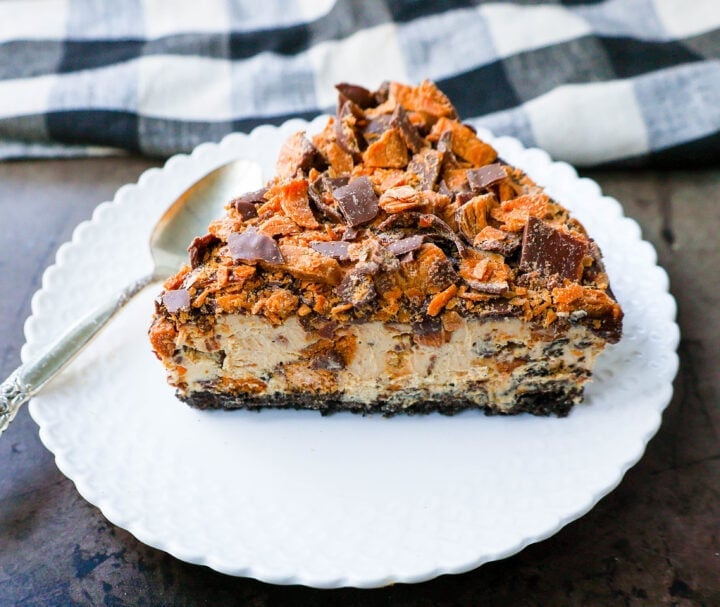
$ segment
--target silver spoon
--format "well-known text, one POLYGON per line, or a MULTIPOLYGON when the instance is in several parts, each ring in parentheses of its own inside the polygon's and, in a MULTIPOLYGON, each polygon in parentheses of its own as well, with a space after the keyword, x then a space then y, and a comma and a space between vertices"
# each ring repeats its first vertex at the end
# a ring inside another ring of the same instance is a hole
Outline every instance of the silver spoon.
POLYGON ((152 273, 137 280, 118 293, 111 299, 88 314, 72 326, 41 353, 19 367, 0 385, 0 435, 5 430, 23 404, 31 398, 67 364, 132 297, 153 281, 162 280, 175 273, 188 259, 187 248, 194 237, 204 234, 209 223, 220 216, 224 205, 235 196, 260 187, 261 183, 261 167, 256 163, 237 159, 222 166, 206 175, 192 185, 172 203, 154 227, 150 239, 150 248, 154 267, 152 273))

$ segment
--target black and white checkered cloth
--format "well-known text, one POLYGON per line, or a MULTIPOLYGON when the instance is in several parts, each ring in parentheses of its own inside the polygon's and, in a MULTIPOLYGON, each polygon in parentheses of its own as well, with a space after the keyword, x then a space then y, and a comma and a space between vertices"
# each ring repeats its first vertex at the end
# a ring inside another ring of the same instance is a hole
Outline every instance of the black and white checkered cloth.
POLYGON ((577 165, 638 164, 681 166, 716 163, 720 160, 720 0, 567 0, 560 2, 485 2, 466 0, 189 0, 1 0, 0 5, 0 158, 102 153, 103 148, 117 148, 164 157, 235 131, 247 131, 262 123, 278 124, 292 117, 309 118, 334 108, 336 82, 347 81, 375 88, 385 79, 416 83, 425 78, 435 80, 457 106, 461 116, 500 134, 509 134, 577 165))

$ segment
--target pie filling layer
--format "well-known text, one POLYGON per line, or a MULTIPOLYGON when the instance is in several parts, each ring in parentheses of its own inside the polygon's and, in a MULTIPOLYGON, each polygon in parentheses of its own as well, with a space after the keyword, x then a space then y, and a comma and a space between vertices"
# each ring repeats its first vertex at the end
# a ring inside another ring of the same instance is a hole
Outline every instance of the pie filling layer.
POLYGON ((289 408, 299 406, 331 410, 340 407, 370 410, 379 406, 386 412, 426 410, 429 402, 434 410, 452 412, 464 408, 491 408, 500 413, 512 413, 531 406, 549 408, 561 414, 581 398, 581 386, 588 378, 595 358, 604 342, 580 326, 571 326, 560 336, 512 318, 465 322, 439 342, 420 343, 411 325, 372 322, 335 328, 332 336, 318 339, 307 332, 295 316, 277 327, 256 316, 226 315, 216 323, 212 337, 186 326, 177 339, 178 350, 168 370, 168 381, 179 388, 180 397, 196 406, 251 407, 266 403, 289 408))

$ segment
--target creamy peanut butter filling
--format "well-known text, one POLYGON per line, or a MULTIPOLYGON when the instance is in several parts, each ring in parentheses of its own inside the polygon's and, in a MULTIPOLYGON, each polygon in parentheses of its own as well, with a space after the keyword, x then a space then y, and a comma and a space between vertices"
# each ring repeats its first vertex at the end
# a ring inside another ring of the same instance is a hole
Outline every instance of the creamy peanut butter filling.
POLYGON ((572 327, 559 339, 553 339, 518 319, 505 319, 465 322, 440 345, 418 344, 410 325, 374 322, 338 327, 331 340, 308 334, 295 316, 279 326, 273 326, 260 316, 229 315, 219 320, 211 338, 187 325, 182 328, 177 340, 178 350, 168 368, 168 380, 184 394, 211 391, 253 396, 302 393, 370 404, 379 400, 388 401, 405 394, 405 406, 411 407, 420 399, 455 393, 486 406, 490 403, 499 411, 509 410, 523 392, 547 392, 550 385, 582 384, 588 376, 594 359, 602 348, 602 341, 581 327, 572 327))

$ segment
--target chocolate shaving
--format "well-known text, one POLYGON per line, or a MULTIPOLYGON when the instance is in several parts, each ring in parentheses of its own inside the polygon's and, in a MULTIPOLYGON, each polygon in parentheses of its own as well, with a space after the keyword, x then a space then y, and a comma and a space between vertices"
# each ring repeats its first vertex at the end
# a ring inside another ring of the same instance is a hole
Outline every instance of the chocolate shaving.
POLYGON ((169 313, 174 314, 181 310, 190 310, 190 295, 187 289, 178 289, 176 290, 170 290, 165 292, 162 296, 162 302, 169 313))
POLYGON ((475 169, 471 169, 467 171, 467 178, 474 192, 478 193, 485 189, 489 186, 503 179, 507 176, 504 166, 499 163, 496 163, 475 169))
POLYGON ((584 267, 584 258, 589 254, 589 247, 588 242, 570 234, 558 230, 536 217, 530 216, 527 222, 523 233, 521 257, 519 269, 524 272, 538 271, 545 276, 556 274, 563 278, 577 282, 581 280, 584 267))
POLYGON ((396 228, 407 228, 416 227, 421 216, 419 212, 407 211, 409 212, 398 213, 390 215, 376 226, 377 231, 381 232, 396 228))
POLYGON ((376 104, 376 102, 374 94, 364 87, 347 83, 340 83, 335 85, 335 87, 339 92, 343 96, 354 103, 361 108, 365 109, 376 104))
POLYGON ((466 248, 460 237, 458 235, 447 223, 435 215, 429 214, 422 214, 419 219, 418 225, 422 228, 425 227, 430 228, 443 238, 451 241, 457 249, 460 256, 464 255, 466 248))
POLYGON ((206 234, 206 235, 194 238, 187 250, 188 250, 190 260, 190 264, 193 269, 201 265, 204 261, 206 255, 220 240, 215 236, 211 234, 206 234))
POLYGON ((409 149, 414 153, 418 153, 423 147, 423 140, 415 127, 409 120, 405 111, 400 104, 397 104, 391 116, 390 126, 399 130, 402 138, 409 149))
POLYGON ((262 234, 257 232, 253 227, 250 227, 242 233, 233 233, 228 236, 228 248, 231 255, 235 261, 263 261, 274 264, 280 264, 284 263, 284 259, 276 242, 271 238, 262 234))
MULTIPOLYGON (((430 148, 426 148, 413 156, 407 167, 407 171, 417 175, 419 179, 420 190, 433 190, 439 176, 442 164, 442 153, 430 148)), ((452 194, 446 185, 447 195, 452 199, 452 194)))
POLYGON ((425 239, 425 235, 415 235, 398 240, 387 245, 387 249, 392 253, 398 257, 416 250, 421 247, 425 239))
POLYGON ((377 227, 377 231, 387 231, 394 228, 407 228, 426 229, 425 236, 430 237, 435 236, 452 242, 461 256, 465 253, 466 247, 457 233, 444 221, 435 215, 431 214, 422 214, 417 212, 409 211, 391 215, 380 223, 377 227))
POLYGON ((354 227, 368 222, 375 218, 379 212, 378 202, 378 198, 373 189, 372 184, 367 176, 362 176, 351 181, 345 186, 338 188, 333 191, 333 196, 337 202, 347 224, 354 227))
POLYGON ((348 253, 349 243, 341 241, 311 241, 310 246, 312 249, 325 256, 334 258, 341 261, 346 261, 350 259, 348 253))

